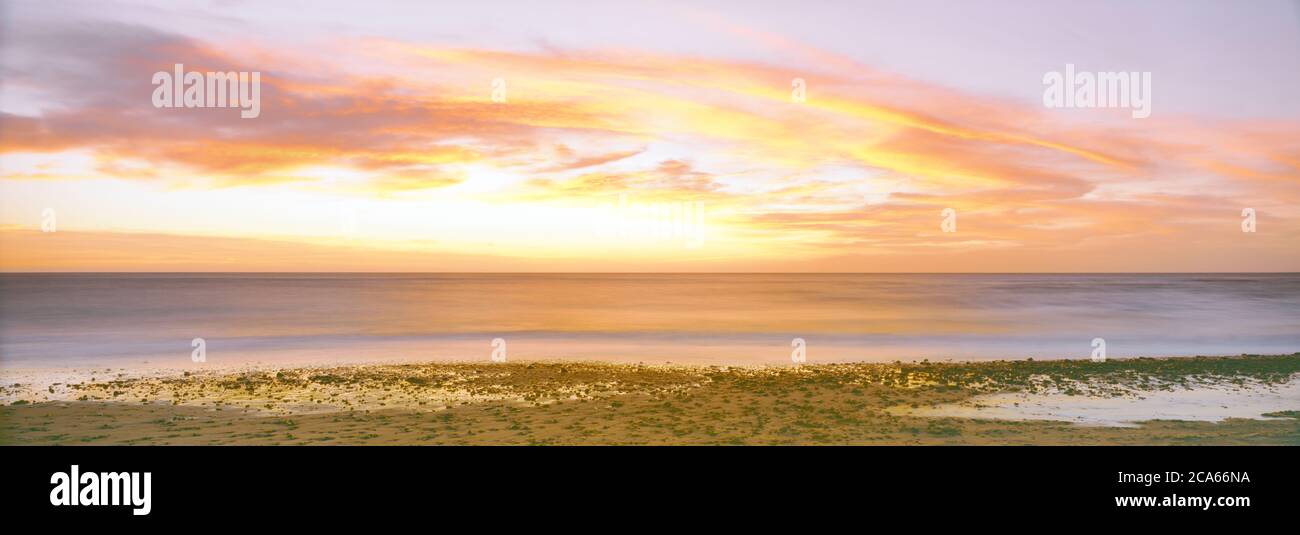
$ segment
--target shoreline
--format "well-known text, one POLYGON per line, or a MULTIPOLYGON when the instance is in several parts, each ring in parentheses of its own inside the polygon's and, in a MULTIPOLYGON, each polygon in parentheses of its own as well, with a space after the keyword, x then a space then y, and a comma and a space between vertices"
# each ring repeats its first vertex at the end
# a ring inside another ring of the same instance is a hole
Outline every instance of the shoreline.
MULTIPOLYGON (((95 378, 129 379, 178 377, 190 374, 229 374, 268 371, 285 371, 382 366, 431 365, 464 366, 497 364, 481 357, 366 357, 325 362, 304 358, 275 361, 251 360, 199 363, 161 366, 150 360, 132 360, 114 359, 96 363, 82 362, 66 365, 32 366, 15 366, 0 360, 0 407, 18 398, 8 398, 4 389, 17 381, 43 390, 53 382, 66 384, 70 381, 80 382, 95 378)), ((510 357, 509 364, 565 365, 584 364, 603 366, 666 367, 713 369, 760 369, 855 365, 901 366, 914 365, 962 365, 973 366, 1024 363, 1077 362, 1092 362, 1088 357, 1002 358, 952 358, 838 359, 818 360, 796 365, 786 360, 726 360, 659 360, 634 357, 605 359, 582 357, 510 357)), ((1224 359, 1300 355, 1298 351, 1292 354, 1213 354, 1110 357, 1107 362, 1201 359, 1224 359)))
POLYGON ((308 434, 314 438, 304 443, 448 443, 471 444, 691 443, 832 444, 877 443, 1068 443, 1107 435, 1100 443, 1122 443, 1126 440, 1203 436, 1205 443, 1235 443, 1266 437, 1265 443, 1300 444, 1300 420, 1288 415, 1300 411, 1300 355, 1110 359, 1102 364, 1084 360, 862 363, 725 366, 611 363, 557 360, 500 363, 438 362, 190 371, 169 369, 142 376, 96 376, 94 381, 64 382, 41 390, 28 383, 12 384, 18 370, 4 370, 0 384, 0 443, 291 443, 308 434), (1253 392, 1262 387, 1282 392, 1260 407, 1284 415, 1270 419, 1243 419, 1249 411, 1238 410, 1212 422, 1152 418, 1076 425, 1081 399, 1102 405, 1159 402, 1171 392, 1253 392), (350 435, 345 420, 378 418, 386 424, 368 433, 350 435), (292 421, 293 432, 265 434, 279 422, 292 421), (449 416, 464 423, 449 430, 434 424, 449 416), (147 432, 171 429, 183 421, 189 434, 147 432), (410 429, 423 427, 431 433, 411 437, 410 429), (406 422, 395 430, 383 428, 396 421, 406 422))

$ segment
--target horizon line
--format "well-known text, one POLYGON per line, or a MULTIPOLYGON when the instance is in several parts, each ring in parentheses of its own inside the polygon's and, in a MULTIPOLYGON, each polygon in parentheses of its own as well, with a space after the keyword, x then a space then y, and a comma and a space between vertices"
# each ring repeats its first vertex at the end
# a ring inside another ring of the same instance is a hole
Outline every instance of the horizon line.
POLYGON ((490 275, 494 274, 509 275, 1245 275, 1300 274, 1300 270, 1294 271, 1074 271, 1035 271, 1013 272, 989 271, 757 271, 542 271, 205 271, 191 270, 187 271, 0 271, 0 275, 115 274, 334 274, 396 275, 407 274, 490 275))

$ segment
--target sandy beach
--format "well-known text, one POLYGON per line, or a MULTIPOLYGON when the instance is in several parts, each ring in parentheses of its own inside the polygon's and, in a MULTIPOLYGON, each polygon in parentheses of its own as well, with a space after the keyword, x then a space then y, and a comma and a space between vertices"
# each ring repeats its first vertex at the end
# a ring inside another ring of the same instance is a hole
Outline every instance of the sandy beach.
POLYGON ((1113 360, 1101 363, 1080 360, 754 366, 647 365, 548 361, 500 363, 425 363, 201 370, 4 370, 0 385, 0 443, 9 444, 1300 444, 1300 353, 1296 355, 1113 360))
POLYGON ((1144 421, 1162 420, 1220 422, 1233 418, 1257 419, 1270 417, 1262 415, 1294 411, 1300 402, 1300 379, 1279 384, 1251 381, 1236 384, 1209 382, 1193 386, 1134 391, 1130 396, 1111 396, 1068 395, 1059 391, 1038 393, 1014 392, 980 395, 957 403, 911 409, 903 408, 903 413, 919 416, 997 419, 1067 421, 1081 425, 1116 427, 1140 427, 1144 421))

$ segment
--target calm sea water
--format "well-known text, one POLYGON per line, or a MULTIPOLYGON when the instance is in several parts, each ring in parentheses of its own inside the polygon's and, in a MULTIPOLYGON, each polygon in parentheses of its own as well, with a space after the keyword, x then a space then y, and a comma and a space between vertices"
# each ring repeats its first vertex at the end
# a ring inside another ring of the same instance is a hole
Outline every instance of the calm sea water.
POLYGON ((106 365, 191 366, 192 339, 205 340, 208 365, 292 362, 328 364, 374 360, 489 360, 492 338, 504 338, 508 359, 573 359, 688 363, 789 363, 792 338, 804 338, 809 362, 1022 358, 1087 358, 1094 338, 1105 338, 1109 357, 1300 352, 1300 274, 984 275, 892 274, 0 274, 0 365, 13 368, 106 365))

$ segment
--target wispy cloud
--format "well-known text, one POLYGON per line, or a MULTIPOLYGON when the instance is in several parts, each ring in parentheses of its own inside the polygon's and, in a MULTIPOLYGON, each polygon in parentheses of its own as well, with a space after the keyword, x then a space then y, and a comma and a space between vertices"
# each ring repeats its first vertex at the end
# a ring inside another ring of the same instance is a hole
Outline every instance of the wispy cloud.
MULTIPOLYGON (((1248 246, 1273 269, 1300 269, 1293 242, 1300 232, 1300 126, 1290 122, 1236 121, 1185 116, 1153 117, 1136 126, 1118 111, 1078 118, 1026 102, 958 90, 872 69, 854 59, 708 14, 690 13, 688 18, 803 59, 803 68, 710 56, 623 49, 548 49, 530 51, 434 45, 381 37, 341 38, 328 53, 278 48, 251 38, 236 48, 144 26, 90 20, 20 25, 3 57, 4 84, 37 101, 6 107, 0 118, 0 174, 8 193, 37 180, 142 181, 166 188, 277 188, 401 202, 406 194, 429 194, 511 210, 521 207, 594 206, 626 192, 648 201, 707 201, 717 229, 712 257, 686 258, 687 269, 751 269, 938 270, 1171 269, 1237 265, 1216 256, 1243 248, 1233 231, 1243 205, 1267 212, 1270 231, 1248 246), (250 121, 221 109, 155 109, 150 102, 150 75, 179 63, 195 71, 262 71, 262 116, 250 121), (939 231, 940 211, 947 207, 960 213, 960 233, 947 237, 939 231), (793 78, 808 82, 807 102, 791 102, 793 78), (506 102, 492 101, 492 80, 505 80, 506 102), (76 172, 58 171, 74 156, 93 162, 76 172), (1186 254, 1153 243, 1186 245, 1186 254)), ((118 265, 88 239, 62 242, 75 250, 62 256, 8 231, 4 269, 118 265)), ((506 258, 564 257, 563 268, 608 269, 626 260, 568 243, 550 252, 547 243, 519 242, 495 255, 472 256, 476 269, 516 269, 506 258)), ((132 230, 131 247, 140 247, 140 236, 172 235, 166 219, 132 230)), ((263 237, 231 230, 232 249, 268 238, 294 240, 269 229, 263 237)), ((332 253, 312 256, 320 269, 355 268, 332 253)), ((369 236, 382 249, 402 240, 369 236)), ((411 239, 408 249, 442 247, 411 239)), ((96 221, 87 228, 117 228, 113 221, 96 221)), ((500 224, 528 226, 529 220, 505 218, 500 224)))

